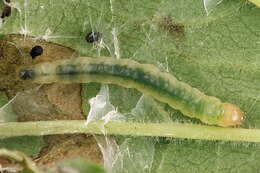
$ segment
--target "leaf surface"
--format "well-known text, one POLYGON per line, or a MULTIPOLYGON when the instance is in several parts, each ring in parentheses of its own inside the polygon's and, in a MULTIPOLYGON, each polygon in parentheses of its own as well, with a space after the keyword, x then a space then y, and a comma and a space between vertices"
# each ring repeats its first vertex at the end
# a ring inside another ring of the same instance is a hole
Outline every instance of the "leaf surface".
MULTIPOLYGON (((260 9, 243 1, 222 1, 208 17, 201 1, 179 1, 175 0, 153 1, 139 1, 135 0, 125 1, 104 1, 100 0, 86 1, 41 0, 37 1, 29 0, 11 2, 14 9, 11 16, 6 19, 1 28, 1 34, 20 33, 51 41, 75 49, 82 55, 98 57, 103 56, 109 56, 120 58, 128 58, 147 63, 154 64, 164 71, 168 71, 179 79, 199 89, 209 95, 216 96, 225 102, 229 102, 239 105, 248 115, 243 127, 248 128, 260 128, 260 77, 260 36, 260 9), (86 42, 85 37, 90 31, 96 31, 102 33, 102 40, 98 43, 90 44, 86 42)), ((155 150, 152 163, 144 172, 250 172, 257 172, 260 167, 259 154, 260 144, 217 142, 209 142, 196 140, 171 140, 155 139, 151 145, 155 150)), ((118 107, 120 112, 126 113, 134 109, 141 95, 136 90, 125 89, 115 86, 110 86, 111 102, 118 107)), ((165 105, 164 110, 172 120, 197 123, 201 122, 184 117, 181 113, 165 105)), ((147 144, 147 140, 140 139, 131 151, 130 156, 144 153, 141 142, 147 144)), ((138 160, 126 159, 120 172, 136 172, 134 168, 124 169, 127 164, 138 160)), ((147 114, 151 109, 143 108, 145 121, 152 121, 147 114)), ((125 151, 128 147, 124 145, 121 151, 125 151)), ((149 159, 144 154, 143 159, 149 159)))

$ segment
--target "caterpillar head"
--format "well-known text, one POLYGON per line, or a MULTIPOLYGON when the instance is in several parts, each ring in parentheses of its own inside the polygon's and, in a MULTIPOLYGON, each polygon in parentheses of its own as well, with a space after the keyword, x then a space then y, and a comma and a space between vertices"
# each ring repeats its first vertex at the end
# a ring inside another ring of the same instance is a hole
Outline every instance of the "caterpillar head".
POLYGON ((227 103, 223 103, 222 106, 223 112, 223 116, 220 120, 218 124, 218 125, 223 126, 232 126, 241 125, 245 118, 245 114, 241 110, 239 107, 233 104, 227 103))

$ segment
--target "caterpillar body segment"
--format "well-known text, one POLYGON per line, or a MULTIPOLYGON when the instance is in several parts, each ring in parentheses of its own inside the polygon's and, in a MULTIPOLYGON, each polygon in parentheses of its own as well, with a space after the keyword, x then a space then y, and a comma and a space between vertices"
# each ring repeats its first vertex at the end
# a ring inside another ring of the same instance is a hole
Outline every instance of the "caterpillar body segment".
POLYGON ((25 80, 30 80, 37 83, 50 83, 54 82, 71 83, 75 82, 80 83, 95 82, 109 84, 116 84, 128 88, 135 88, 144 94, 149 95, 160 101, 168 104, 172 107, 181 111, 185 115, 191 117, 200 119, 204 123, 222 126, 229 126, 240 125, 244 119, 244 114, 238 106, 228 103, 221 102, 218 98, 206 95, 197 89, 192 87, 185 83, 177 80, 174 76, 168 73, 162 72, 154 66, 149 64, 141 64, 135 61, 127 59, 101 58, 96 58, 80 57, 80 58, 65 60, 60 60, 48 63, 43 63, 23 68, 19 70, 18 74, 20 79, 25 80))

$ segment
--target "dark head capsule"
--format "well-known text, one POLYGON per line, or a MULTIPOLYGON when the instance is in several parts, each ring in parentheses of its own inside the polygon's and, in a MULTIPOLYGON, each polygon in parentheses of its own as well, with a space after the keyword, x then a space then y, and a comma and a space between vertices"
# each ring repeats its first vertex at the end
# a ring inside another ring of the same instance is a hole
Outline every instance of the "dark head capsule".
POLYGON ((36 46, 32 48, 30 52, 30 54, 32 58, 33 59, 38 56, 42 55, 43 51, 43 48, 40 46, 36 46))
POLYGON ((101 34, 98 32, 91 32, 87 34, 85 38, 85 40, 89 43, 91 43, 99 41, 101 37, 101 34))
POLYGON ((26 69, 22 69, 19 73, 19 77, 24 80, 33 79, 35 75, 34 71, 32 70, 26 69))

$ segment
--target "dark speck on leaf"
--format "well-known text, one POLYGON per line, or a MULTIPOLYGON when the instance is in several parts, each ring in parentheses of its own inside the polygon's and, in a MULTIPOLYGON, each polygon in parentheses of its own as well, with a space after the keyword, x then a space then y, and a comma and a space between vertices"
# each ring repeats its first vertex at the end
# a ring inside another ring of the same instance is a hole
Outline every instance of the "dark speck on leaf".
POLYGON ((102 35, 98 32, 91 32, 87 34, 85 38, 85 39, 88 43, 92 43, 100 40, 101 36, 102 35))
POLYGON ((32 58, 33 59, 34 59, 38 56, 42 55, 43 51, 43 48, 40 46, 36 46, 32 48, 30 52, 30 54, 32 58))
POLYGON ((1 17, 2 19, 6 17, 9 17, 11 14, 11 7, 9 6, 5 6, 2 12, 1 17))
POLYGON ((184 36, 185 29, 183 24, 177 23, 176 24, 172 18, 168 16, 169 17, 164 17, 159 23, 160 26, 164 29, 168 31, 172 34, 177 34, 179 36, 184 36))
POLYGON ((19 74, 21 79, 25 80, 30 79, 32 79, 34 76, 34 71, 32 70, 22 69, 24 70, 21 70, 19 74))

